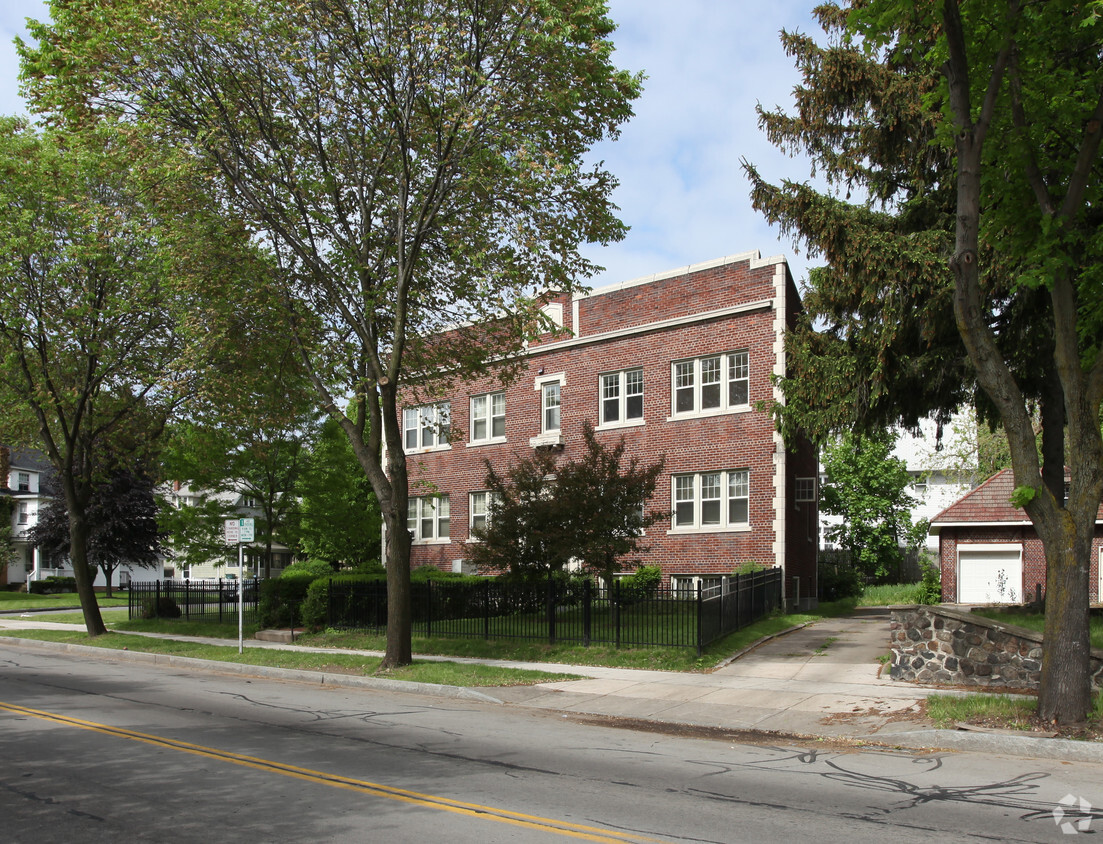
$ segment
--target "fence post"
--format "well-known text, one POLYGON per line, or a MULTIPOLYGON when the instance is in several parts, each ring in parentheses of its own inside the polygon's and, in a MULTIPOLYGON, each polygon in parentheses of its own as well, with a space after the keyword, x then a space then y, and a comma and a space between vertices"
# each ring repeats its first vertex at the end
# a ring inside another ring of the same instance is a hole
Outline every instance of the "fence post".
POLYGON ((703 648, 702 642, 703 638, 702 623, 702 613, 703 609, 702 598, 702 583, 699 578, 696 584, 696 617, 697 621, 696 642, 696 653, 699 658, 702 654, 703 648))
POLYGON ((160 618, 159 614, 161 591, 161 581, 157 580, 155 585, 156 587, 156 591, 154 596, 153 611, 153 618, 160 618))
POLYGON ((433 582, 432 578, 426 578, 427 596, 427 630, 426 635, 431 638, 432 634, 433 610, 433 582))
POLYGON ((556 640, 556 628, 553 573, 549 567, 546 595, 546 611, 548 630, 548 643, 554 645, 556 640))
POLYGON ((326 627, 328 628, 333 626, 332 620, 333 582, 332 578, 328 579, 326 601, 326 627))
POLYGON ((620 579, 613 578, 613 601, 611 609, 614 617, 615 635, 615 645, 619 650, 621 643, 620 593, 620 579))
POLYGON ((484 596, 484 639, 489 640, 490 614, 490 581, 488 577, 484 582, 483 586, 484 596))
POLYGON ((190 605, 189 590, 190 580, 185 578, 184 585, 184 592, 185 614, 186 620, 190 620, 190 605))
POLYGON ((592 599, 592 582, 588 577, 584 580, 583 591, 583 644, 588 647, 591 643, 592 599))

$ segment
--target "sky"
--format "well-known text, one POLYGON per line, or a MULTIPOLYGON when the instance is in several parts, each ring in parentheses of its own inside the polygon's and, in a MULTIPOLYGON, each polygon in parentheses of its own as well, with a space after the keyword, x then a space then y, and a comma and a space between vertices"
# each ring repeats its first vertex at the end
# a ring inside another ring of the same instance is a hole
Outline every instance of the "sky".
MULTIPOLYGON (((798 284, 807 274, 808 258, 752 209, 740 159, 747 158, 770 181, 809 179, 809 164, 789 158, 771 146, 757 125, 756 104, 792 110, 792 89, 799 79, 792 60, 783 52, 778 35, 782 29, 821 34, 811 15, 815 0, 772 0, 764 5, 738 0, 609 0, 610 14, 619 27, 613 36, 617 67, 646 75, 643 92, 635 104, 635 116, 623 126, 619 140, 603 143, 592 152, 620 181, 613 198, 630 230, 622 241, 605 247, 591 245, 583 254, 607 269, 589 282, 597 287, 756 249, 764 256, 786 255, 798 284)), ((12 38, 25 34, 24 18, 47 19, 47 5, 39 0, 3 0, 0 4, 0 115, 27 112, 18 92, 18 64, 12 38)))

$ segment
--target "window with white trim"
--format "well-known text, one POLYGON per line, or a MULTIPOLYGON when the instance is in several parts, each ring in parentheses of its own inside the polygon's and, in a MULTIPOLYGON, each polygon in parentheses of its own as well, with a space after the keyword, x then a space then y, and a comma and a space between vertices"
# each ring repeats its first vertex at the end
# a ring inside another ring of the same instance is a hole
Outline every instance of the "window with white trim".
POLYGON ((600 417, 602 425, 616 425, 643 419, 643 368, 638 368, 618 372, 603 374, 600 378, 600 417))
POLYGON ((412 497, 408 498, 408 519, 407 526, 414 542, 427 542, 437 540, 448 540, 450 536, 450 506, 449 495, 435 496, 412 497))
POLYGON ((404 449, 407 453, 449 447, 450 402, 439 403, 404 409, 403 413, 404 449))
POLYGON ((797 477, 795 481, 794 497, 796 502, 812 502, 816 500, 816 477, 797 477))
POLYGON ((30 473, 24 472, 17 472, 17 491, 22 492, 30 492, 30 473))
POLYGON ((30 514, 28 502, 20 502, 18 506, 18 524, 23 525, 29 524, 30 520, 30 514))
POLYGON ((673 530, 678 531, 739 529, 749 527, 749 470, 729 470, 724 471, 677 475, 673 476, 672 488, 673 508, 673 530))
POLYGON ((470 443, 501 441, 505 441, 505 422, 506 404, 504 391, 471 397, 471 420, 470 443))
POLYGON ((469 525, 470 531, 485 529, 489 522, 492 510, 500 499, 498 495, 489 491, 470 492, 469 519, 469 525))
POLYGON ((698 583, 700 584, 702 597, 711 597, 719 592, 723 585, 723 577, 719 575, 671 575, 670 581, 672 590, 676 598, 687 599, 696 599, 698 583))
POLYGON ((749 403, 749 356, 746 350, 673 362, 672 367, 673 416, 683 416, 717 413, 747 408, 749 403))
POLYGON ((542 433, 559 432, 561 425, 561 385, 558 381, 544 382, 541 386, 542 429, 542 433))

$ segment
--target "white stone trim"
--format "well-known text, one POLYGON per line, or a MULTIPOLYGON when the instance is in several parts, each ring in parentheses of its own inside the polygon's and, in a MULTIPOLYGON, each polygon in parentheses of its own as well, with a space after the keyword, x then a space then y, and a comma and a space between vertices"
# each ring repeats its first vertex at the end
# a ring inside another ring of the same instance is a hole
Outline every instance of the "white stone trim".
MULTIPOLYGON (((773 462, 775 468, 773 482, 774 491, 773 506, 774 513, 773 528, 774 533, 772 547, 774 558, 782 569, 782 602, 788 599, 786 592, 787 561, 785 552, 787 508, 786 469, 786 453, 784 441, 775 424, 772 434, 774 446, 773 462)), ((774 279, 774 334, 773 355, 774 359, 773 374, 779 377, 785 376, 786 368, 784 343, 786 327, 787 291, 786 265, 783 259, 776 264, 774 279)), ((772 388, 774 400, 782 404, 785 398, 776 382, 772 388)))

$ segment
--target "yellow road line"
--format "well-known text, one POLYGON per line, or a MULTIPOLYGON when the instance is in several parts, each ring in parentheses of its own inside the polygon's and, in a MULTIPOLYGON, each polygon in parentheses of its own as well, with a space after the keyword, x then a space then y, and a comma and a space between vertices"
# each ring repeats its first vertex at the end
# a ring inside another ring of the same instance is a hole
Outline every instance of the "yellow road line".
POLYGON ((449 812, 595 842, 656 842, 660 840, 552 819, 393 787, 222 750, 16 705, 0 702, 0 710, 145 743, 329 786, 354 790, 380 797, 449 812))

